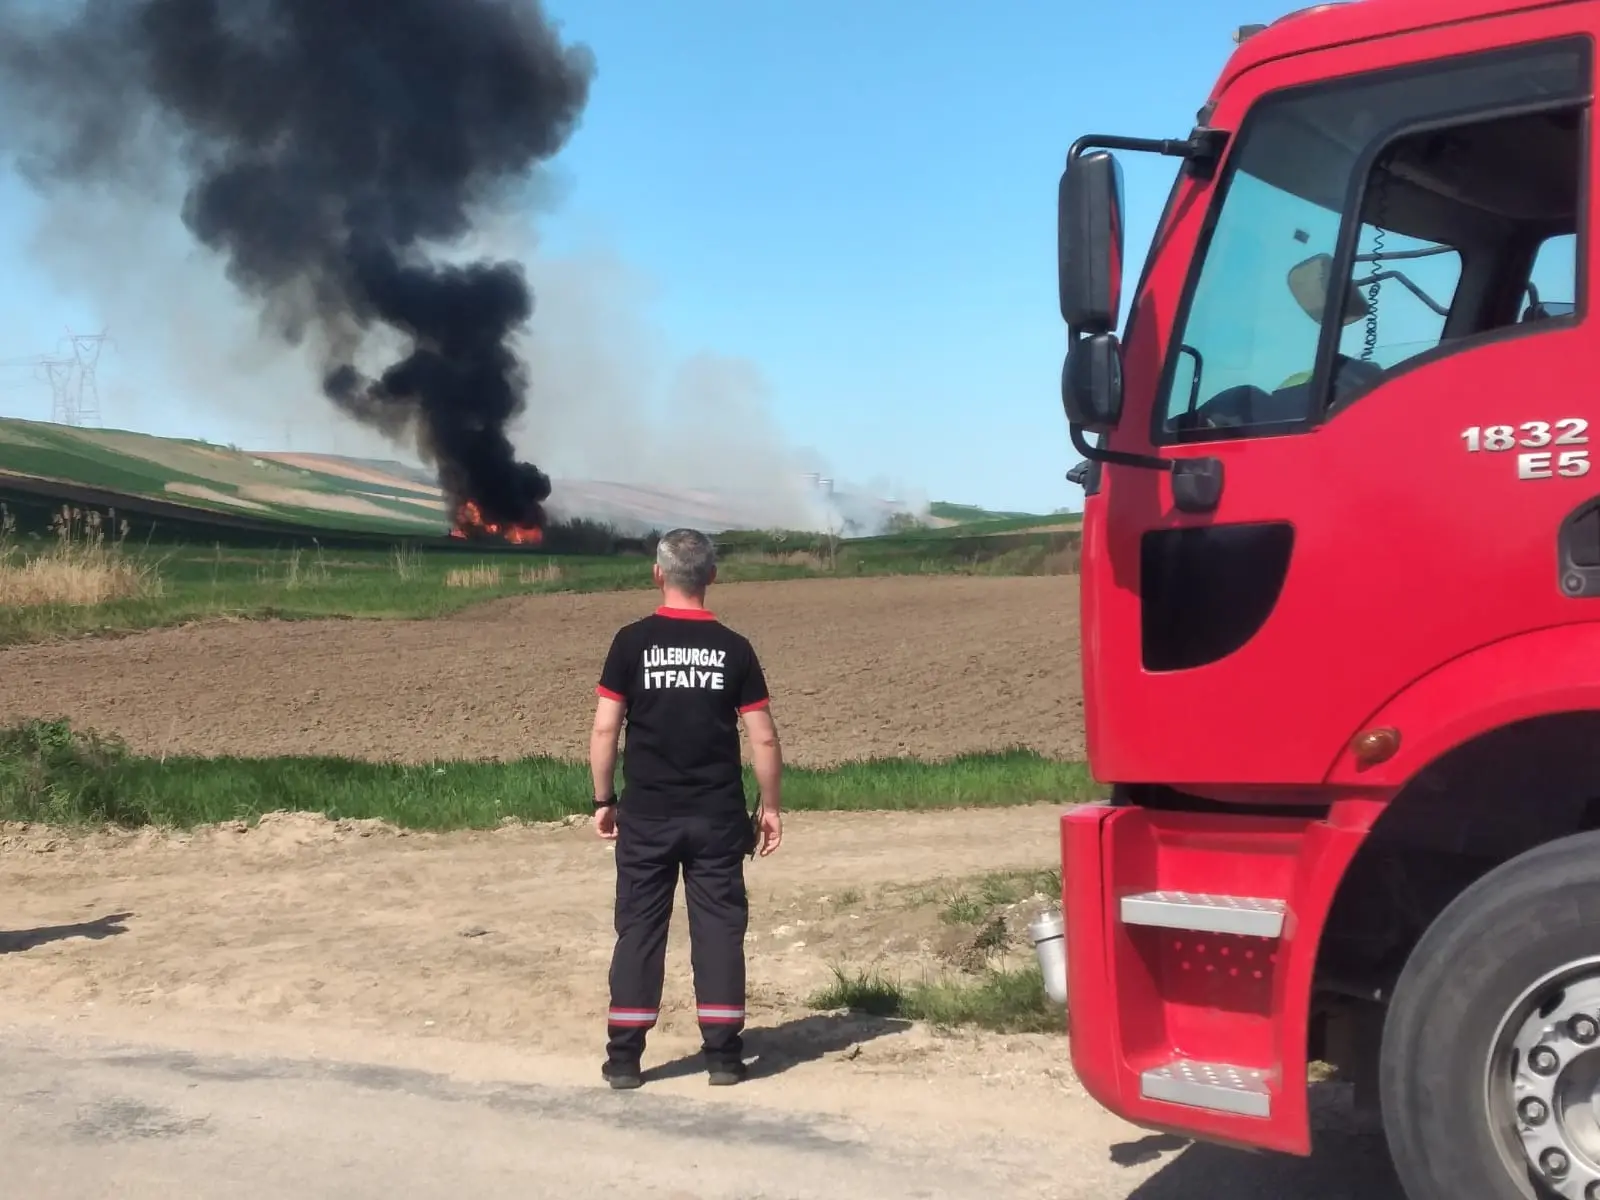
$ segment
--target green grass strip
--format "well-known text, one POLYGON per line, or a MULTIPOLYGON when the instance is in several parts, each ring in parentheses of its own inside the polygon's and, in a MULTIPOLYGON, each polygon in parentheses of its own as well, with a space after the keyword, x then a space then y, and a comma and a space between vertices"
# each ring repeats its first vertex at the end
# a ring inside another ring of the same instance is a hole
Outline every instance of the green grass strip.
MULTIPOLYGON (((270 811, 312 812, 338 819, 380 819, 408 829, 440 830, 492 828, 505 820, 545 821, 590 811, 591 787, 586 763, 539 757, 506 762, 450 761, 419 765, 382 764, 327 757, 223 758, 169 757, 159 760, 130 754, 119 742, 74 729, 66 721, 35 721, 0 730, 0 819, 62 825, 106 824, 187 828, 227 820, 253 820, 270 811)), ((1082 802, 1101 794, 1084 764, 1051 760, 1023 750, 933 763, 897 759, 859 762, 826 769, 786 768, 783 805, 787 811, 914 810, 1082 802)), ((747 795, 757 795, 754 781, 747 771, 747 795)))
POLYGON ((877 1017, 925 1021, 940 1027, 973 1026, 1003 1033, 1062 1032, 1066 1018, 1062 1009, 1051 1002, 1044 991, 1041 971, 1036 966, 1015 970, 990 969, 973 981, 926 981, 905 985, 878 972, 847 972, 836 968, 834 982, 810 997, 808 1006, 821 1011, 845 1010, 877 1017))

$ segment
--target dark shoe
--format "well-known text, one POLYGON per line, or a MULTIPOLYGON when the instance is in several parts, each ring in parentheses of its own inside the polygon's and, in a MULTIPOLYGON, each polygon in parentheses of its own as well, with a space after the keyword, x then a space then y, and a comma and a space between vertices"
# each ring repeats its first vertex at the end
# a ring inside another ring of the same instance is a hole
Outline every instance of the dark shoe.
POLYGON ((710 1066, 708 1074, 710 1086, 731 1086, 745 1081, 748 1077, 748 1066, 741 1061, 727 1064, 717 1064, 710 1066))
POLYGON ((639 1088, 642 1084, 642 1076, 638 1064, 619 1063, 608 1061, 602 1065, 602 1075, 609 1083, 612 1090, 629 1090, 639 1088))

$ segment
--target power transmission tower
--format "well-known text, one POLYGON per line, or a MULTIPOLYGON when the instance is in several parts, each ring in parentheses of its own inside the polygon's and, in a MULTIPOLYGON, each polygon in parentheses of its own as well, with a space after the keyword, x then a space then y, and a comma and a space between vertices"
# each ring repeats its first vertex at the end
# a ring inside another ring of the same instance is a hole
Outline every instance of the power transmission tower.
POLYGON ((36 361, 36 367, 40 377, 50 385, 52 390, 52 423, 73 426, 79 425, 76 380, 76 360, 65 358, 42 358, 36 361))
POLYGON ((104 330, 97 334, 74 334, 69 327, 54 355, 40 355, 25 359, 0 360, 0 367, 32 367, 36 378, 50 385, 52 396, 51 422, 70 426, 99 425, 101 421, 97 379, 99 362, 104 347, 114 344, 104 330))
POLYGON ((100 425, 100 414, 97 381, 97 369, 102 350, 109 340, 106 331, 90 335, 74 334, 68 327, 68 338, 73 356, 70 361, 75 369, 75 378, 72 383, 74 394, 72 406, 75 418, 67 423, 78 425, 100 425))

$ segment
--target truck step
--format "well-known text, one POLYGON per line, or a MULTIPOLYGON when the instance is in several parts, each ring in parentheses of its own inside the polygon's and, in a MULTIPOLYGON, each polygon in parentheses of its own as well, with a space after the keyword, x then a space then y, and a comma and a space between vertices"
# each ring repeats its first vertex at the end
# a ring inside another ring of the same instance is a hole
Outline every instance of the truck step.
POLYGON ((1150 926, 1209 933, 1260 937, 1274 939, 1281 936, 1287 910, 1286 902, 1279 900, 1168 891, 1153 891, 1122 897, 1120 904, 1121 919, 1125 925, 1150 926))
POLYGON ((1141 1095, 1145 1098, 1234 1115, 1268 1118, 1271 1111, 1271 1096, 1266 1083, 1264 1071, 1227 1065, 1179 1059, 1165 1065, 1144 1071, 1141 1076, 1141 1095))

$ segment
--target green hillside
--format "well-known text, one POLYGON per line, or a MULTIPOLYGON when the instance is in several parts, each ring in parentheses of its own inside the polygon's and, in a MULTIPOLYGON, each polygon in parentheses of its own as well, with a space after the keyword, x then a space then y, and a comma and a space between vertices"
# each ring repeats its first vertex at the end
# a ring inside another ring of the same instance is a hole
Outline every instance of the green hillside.
MULTIPOLYGON (((357 539, 424 539, 444 537, 450 529, 441 495, 424 471, 396 462, 311 454, 255 453, 192 439, 165 438, 124 430, 92 429, 0 418, 0 501, 23 527, 43 529, 62 504, 117 510, 119 518, 130 520, 135 540, 242 543, 343 535, 357 539)), ((910 555, 918 542, 1011 534, 1050 534, 1077 528, 1077 514, 1033 514, 939 501, 922 518, 897 518, 886 540, 910 555)))
POLYGON ((1062 512, 1039 514, 1002 510, 990 510, 978 506, 945 502, 935 502, 929 505, 928 516, 938 524, 927 530, 930 535, 948 534, 952 531, 988 533, 1076 527, 1081 521, 1081 514, 1062 512))
POLYGON ((11 475, 147 499, 206 513, 228 514, 260 523, 396 536, 437 536, 449 530, 437 491, 406 479, 370 472, 365 479, 316 469, 194 440, 161 438, 129 431, 87 429, 0 418, 0 476, 11 475))
POLYGON ((1045 515, 1003 510, 990 510, 978 506, 939 501, 929 505, 929 515, 934 518, 962 523, 972 523, 1003 519, 1030 518, 1043 520, 1045 515))

